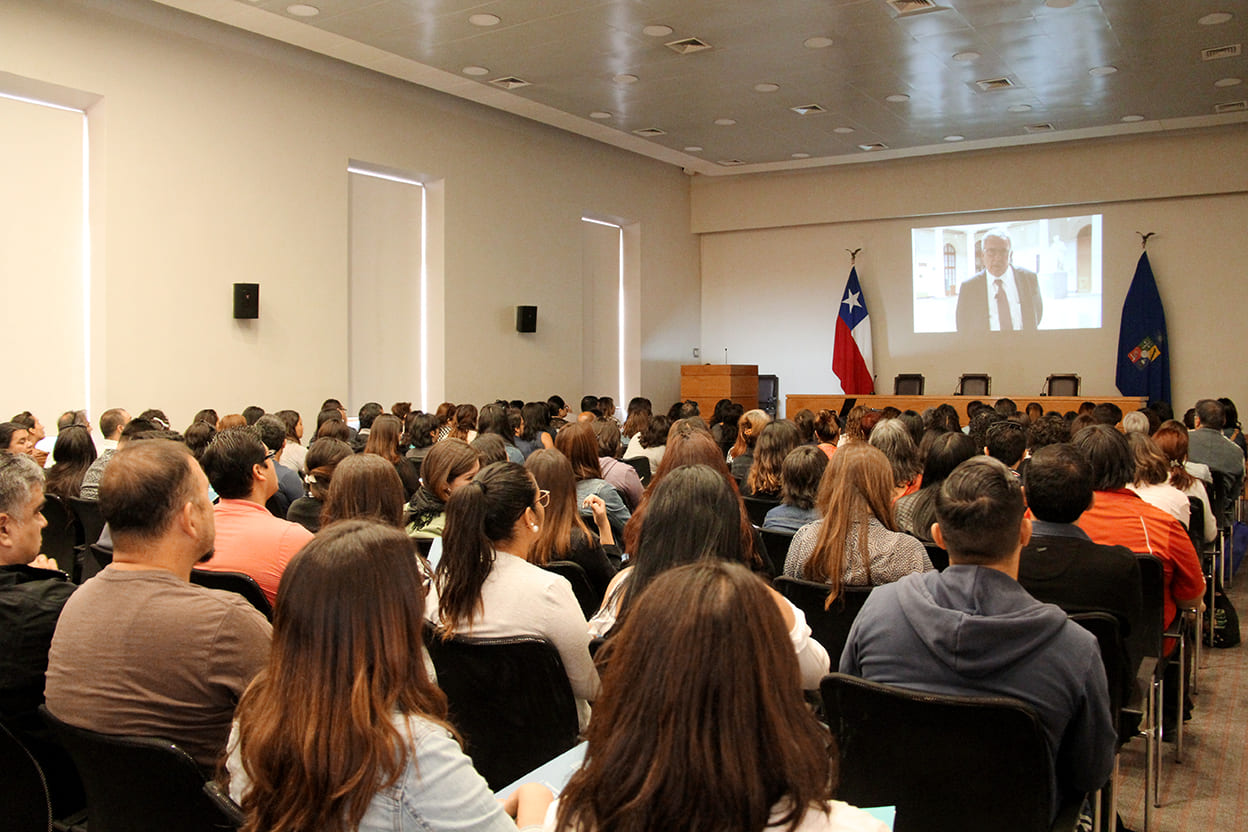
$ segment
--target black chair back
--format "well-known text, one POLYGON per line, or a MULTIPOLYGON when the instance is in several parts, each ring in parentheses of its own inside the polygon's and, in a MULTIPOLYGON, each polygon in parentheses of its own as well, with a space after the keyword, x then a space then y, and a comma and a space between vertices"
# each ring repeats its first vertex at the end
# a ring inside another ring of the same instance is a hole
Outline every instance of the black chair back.
POLYGON ((1109 612, 1094 611, 1070 614, 1069 618, 1094 635, 1097 639, 1109 689, 1111 714, 1114 726, 1119 724, 1121 710, 1127 699, 1135 678, 1129 669, 1129 662, 1118 619, 1109 612))
POLYGON ((7 728, 0 724, 0 772, 4 773, 0 780, 0 805, 3 805, 4 827, 12 832, 52 832, 52 810, 47 784, 38 763, 25 747, 7 728))
POLYGON ((774 587, 788 600, 804 612, 813 637, 826 649, 833 665, 837 665, 844 648, 851 626, 873 588, 844 586, 838 598, 825 610, 825 605, 831 588, 826 584, 783 576, 775 579, 774 587))
POLYGON ((564 577, 568 581, 584 615, 587 619, 596 613, 602 601, 602 597, 595 592, 583 567, 573 561, 551 561, 542 567, 546 570, 564 577))
POLYGON ((105 525, 105 521, 100 512, 98 501, 72 497, 68 500, 71 510, 77 519, 82 531, 82 537, 81 542, 88 545, 96 543, 99 539, 105 525))
POLYGON ((895 832, 1048 832, 1051 827, 1051 766, 1042 724, 1033 709, 1020 701, 1003 697, 937 695, 889 686, 834 672, 824 677, 821 686, 825 714, 840 751, 839 781, 836 797, 857 806, 896 806, 895 832))
POLYGON ((780 501, 774 498, 770 498, 747 496, 742 496, 747 513, 752 524, 757 527, 761 527, 764 521, 766 513, 771 509, 779 505, 780 501))
POLYGON ((1056 397, 1078 397, 1080 388, 1080 377, 1076 374, 1052 374, 1046 380, 1046 395, 1056 397))
POLYGON ((1190 517, 1188 527, 1189 536, 1197 553, 1202 553, 1205 547, 1204 540, 1205 529, 1204 516, 1204 502, 1197 497, 1188 496, 1190 517))
POLYGON ((990 394, 991 378, 986 374, 963 374, 959 379, 957 391, 957 395, 966 396, 986 396, 990 394))
POLYGON ((208 588, 229 591, 240 595, 264 615, 268 620, 272 621, 273 611, 270 602, 256 581, 250 576, 243 573, 198 569, 192 569, 190 582, 208 588))
POLYGON ((1162 655, 1162 636, 1167 624, 1164 620, 1164 599, 1165 587, 1164 568, 1160 558, 1150 553, 1136 553, 1141 575, 1143 632, 1139 642, 1143 648, 1143 656, 1157 658, 1162 655))
POLYGON ((103 734, 63 723, 42 705, 40 713, 76 763, 86 790, 90 832, 213 832, 238 828, 203 791, 206 779, 193 759, 177 745, 165 739, 103 734))
POLYGON ((924 376, 920 373, 903 373, 895 376, 894 383, 894 395, 901 396, 922 396, 924 392, 925 381, 924 376))
POLYGON ((643 456, 624 459, 620 460, 634 467, 643 486, 648 485, 652 476, 652 472, 649 458, 643 456))
POLYGON ((96 543, 92 543, 83 547, 79 553, 76 565, 80 581, 84 582, 97 574, 112 562, 112 550, 103 547, 96 543))
POLYGON ((58 567, 69 575, 74 582, 78 582, 76 547, 82 544, 82 531, 72 510, 58 497, 47 493, 41 512, 48 523, 42 531, 41 553, 56 560, 58 567))
POLYGON ((776 570, 776 575, 782 572, 793 537, 793 532, 765 529, 761 529, 760 532, 762 541, 767 554, 776 570))
POLYGON ((426 629, 425 642, 437 673, 437 683, 448 697, 450 721, 463 737, 466 751, 491 788, 495 792, 574 746, 578 739, 578 718, 573 692, 557 650, 547 640, 532 636, 487 639, 458 636, 445 640, 431 628, 426 629))

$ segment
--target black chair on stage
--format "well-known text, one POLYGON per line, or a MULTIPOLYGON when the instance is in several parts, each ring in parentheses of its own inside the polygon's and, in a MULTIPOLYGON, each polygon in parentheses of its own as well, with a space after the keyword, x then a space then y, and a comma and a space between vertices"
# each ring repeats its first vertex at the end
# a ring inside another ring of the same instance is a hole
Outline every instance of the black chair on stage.
POLYGON ((233 592, 241 596, 264 615, 268 620, 272 621, 273 611, 270 602, 257 582, 250 576, 243 573, 219 571, 203 569, 192 569, 190 582, 205 587, 233 592))
POLYGON ((1045 387, 1045 395, 1059 397, 1079 397, 1080 383, 1080 376, 1076 374, 1054 374, 1047 377, 1045 387))
POLYGON ((206 778, 194 760, 175 743, 159 738, 103 734, 64 723, 41 706, 41 715, 73 759, 81 775, 86 792, 90 832, 215 832, 237 828, 236 821, 205 793, 206 778))
POLYGON ((847 640, 850 628, 873 588, 848 586, 842 587, 840 595, 829 605, 825 607, 831 588, 826 584, 782 576, 772 581, 775 589, 804 613, 812 632, 812 637, 825 648, 834 664, 838 661, 847 640))
POLYGON ((587 619, 595 613, 601 604, 602 599, 594 590, 583 567, 572 561, 551 561, 541 568, 564 577, 569 583, 583 613, 587 619))
POLYGON ((894 395, 901 396, 922 396, 924 393, 925 381, 924 375, 917 373, 903 373, 895 376, 894 383, 894 395))
POLYGON ((1034 709, 1019 700, 1003 697, 937 695, 885 685, 834 672, 824 677, 821 688, 825 717, 838 746, 840 761, 836 798, 858 806, 896 806, 895 832, 1046 832, 1075 829, 1083 799, 1062 806, 1056 821, 1052 821, 1051 763, 1043 726, 1034 709))
POLYGON ((991 380, 988 374, 963 374, 959 379, 955 394, 961 396, 989 396, 991 380))
POLYGON ((437 673, 437 683, 448 698, 449 719, 464 739, 465 750, 492 790, 497 791, 574 746, 578 740, 578 716, 573 692, 557 649, 547 640, 532 636, 500 638, 475 638, 456 636, 445 640, 431 628, 425 630, 425 642, 437 673))

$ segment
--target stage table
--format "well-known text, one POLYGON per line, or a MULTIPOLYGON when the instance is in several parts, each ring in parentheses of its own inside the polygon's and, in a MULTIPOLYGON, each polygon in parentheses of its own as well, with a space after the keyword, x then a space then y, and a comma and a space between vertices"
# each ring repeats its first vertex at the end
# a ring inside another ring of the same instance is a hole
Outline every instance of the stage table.
POLYGON ((966 408, 970 402, 978 400, 991 405, 998 399, 1007 397, 1013 399, 1021 412, 1029 402, 1038 402, 1046 412, 1053 411, 1063 414, 1068 411, 1077 411, 1080 404, 1086 401, 1098 403, 1107 402, 1115 404, 1125 413, 1137 410, 1147 404, 1147 397, 1098 396, 1060 397, 1010 395, 1006 396, 918 396, 874 395, 847 396, 843 394, 790 394, 785 397, 785 416, 791 419, 796 412, 804 408, 817 412, 823 409, 833 410, 839 414, 847 400, 853 400, 851 406, 862 405, 875 409, 891 406, 903 411, 913 410, 921 414, 925 409, 948 403, 958 411, 963 426, 968 422, 966 408))

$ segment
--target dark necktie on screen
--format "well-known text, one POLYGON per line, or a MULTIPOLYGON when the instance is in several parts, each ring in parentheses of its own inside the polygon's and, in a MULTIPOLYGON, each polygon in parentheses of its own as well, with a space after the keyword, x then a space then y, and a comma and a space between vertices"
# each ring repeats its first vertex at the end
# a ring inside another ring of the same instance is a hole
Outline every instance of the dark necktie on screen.
POLYGON ((1000 331, 1011 331, 1014 329, 1007 296, 1001 279, 996 279, 994 283, 996 290, 995 298, 997 307, 1000 331))

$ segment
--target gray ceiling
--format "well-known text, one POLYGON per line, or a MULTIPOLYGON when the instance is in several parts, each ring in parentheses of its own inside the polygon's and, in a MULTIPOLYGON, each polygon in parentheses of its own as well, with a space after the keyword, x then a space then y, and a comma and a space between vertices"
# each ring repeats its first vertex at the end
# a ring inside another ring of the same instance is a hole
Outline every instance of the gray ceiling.
POLYGON ((1248 121, 1248 85, 1219 79, 1248 79, 1248 55, 1203 60, 1201 50, 1242 44, 1248 36, 1248 0, 1046 0, 939 0, 935 10, 905 13, 898 10, 923 0, 382 0, 304 0, 320 14, 300 18, 287 11, 293 0, 158 0, 171 5, 567 129, 702 173, 725 174, 1106 135, 1248 121), (681 55, 664 44, 693 36, 712 48, 681 55), (530 83, 508 92, 490 83, 508 75, 530 83), (985 93, 976 81, 1007 78, 1014 86, 985 93), (500 22, 483 28, 468 21, 471 14, 495 14, 500 22), (1199 19, 1217 11, 1231 14, 1230 20, 1206 26, 1199 19), (789 108, 813 103, 826 111, 800 116, 789 108), (643 27, 670 26, 671 35, 648 36, 643 27), (825 49, 803 46, 813 36, 832 40, 825 49), (665 134, 645 139, 631 131, 657 127, 665 134), (473 77, 462 70, 481 66, 489 72, 473 77), (763 83, 779 85, 773 93, 754 90, 763 83), (966 51, 980 56, 966 62, 953 59, 966 51), (634 84, 614 80, 620 74, 637 76, 634 84), (859 146, 878 143, 887 148, 864 152, 859 146), (1114 67, 1113 74, 1091 74, 1097 67, 1114 67), (590 119, 591 112, 611 113, 607 119, 590 119))

